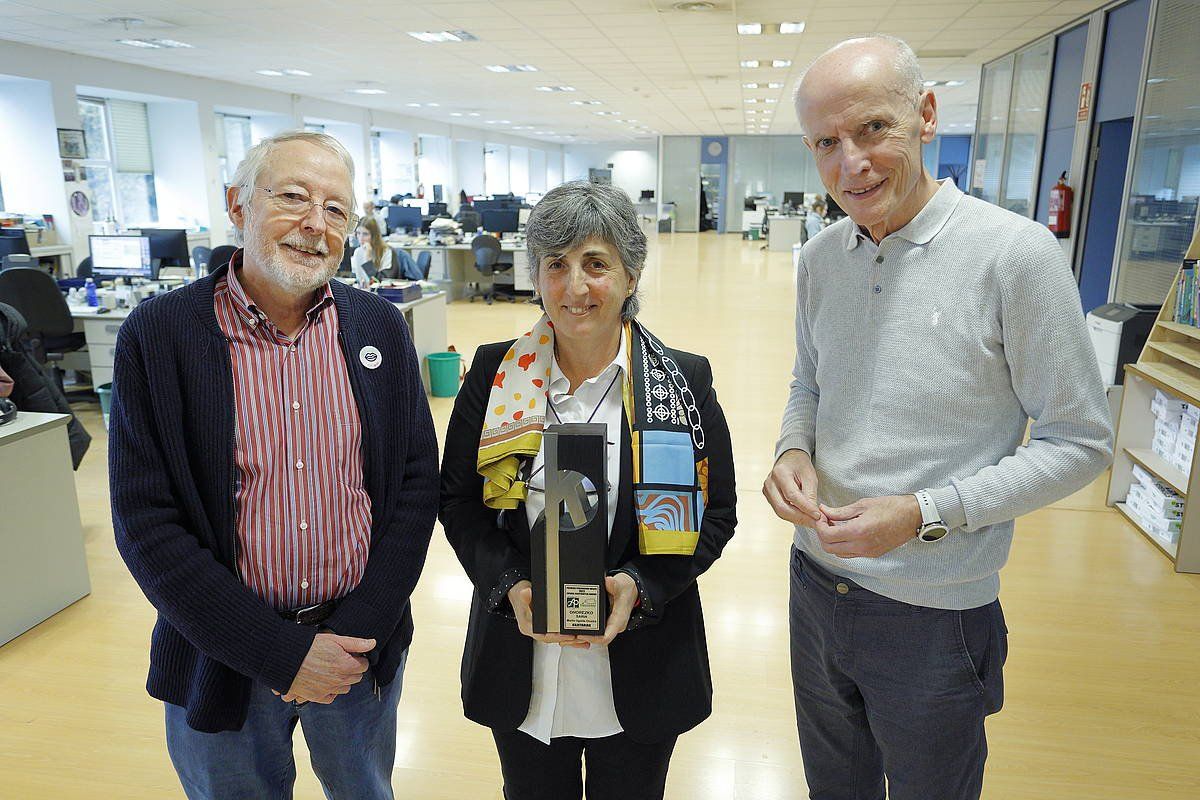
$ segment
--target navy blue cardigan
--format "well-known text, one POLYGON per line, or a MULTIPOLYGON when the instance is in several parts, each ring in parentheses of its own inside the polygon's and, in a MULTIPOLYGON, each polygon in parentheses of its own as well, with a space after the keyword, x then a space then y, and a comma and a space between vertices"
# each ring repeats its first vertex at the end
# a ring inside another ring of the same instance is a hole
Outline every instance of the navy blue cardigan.
MULTIPOLYGON (((116 347, 109 447, 111 501, 117 546, 134 577, 159 614, 152 638, 147 691, 154 697, 186 708, 188 725, 200 731, 238 730, 244 724, 252 680, 284 693, 289 688, 315 637, 315 628, 284 621, 238 579, 236 572, 234 405, 230 354, 214 312, 213 293, 224 267, 196 283, 141 304, 120 328, 116 347)), ((375 639, 378 647, 368 655, 376 682, 389 684, 414 631, 408 602, 422 571, 438 506, 437 441, 410 334, 402 315, 385 300, 334 281, 332 287, 340 322, 339 337, 363 428, 364 481, 371 500, 373 521, 368 561, 360 584, 345 596, 325 626, 338 634, 375 639), (382 354, 378 368, 365 369, 357 354, 371 344, 382 354)))

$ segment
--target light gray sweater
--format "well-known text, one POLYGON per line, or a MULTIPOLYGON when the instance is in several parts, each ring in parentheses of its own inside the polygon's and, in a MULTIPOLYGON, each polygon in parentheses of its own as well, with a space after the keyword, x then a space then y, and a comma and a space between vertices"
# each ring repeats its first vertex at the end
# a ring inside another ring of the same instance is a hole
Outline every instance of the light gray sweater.
POLYGON ((927 488, 951 533, 935 544, 911 541, 880 558, 841 559, 823 552, 813 530, 797 526, 794 544, 829 569, 877 593, 912 604, 949 609, 973 608, 993 601, 1000 591, 998 574, 1010 551, 1014 519, 1082 488, 1104 470, 1112 455, 1112 422, 1070 267, 1056 239, 1040 224, 961 193, 949 179, 910 224, 875 244, 847 217, 810 240, 800 253, 796 324, 797 356, 776 454, 799 448, 813 455, 821 502, 838 507, 865 497, 908 494, 927 488), (1028 419, 1033 418, 1028 444, 1021 445, 1028 419))

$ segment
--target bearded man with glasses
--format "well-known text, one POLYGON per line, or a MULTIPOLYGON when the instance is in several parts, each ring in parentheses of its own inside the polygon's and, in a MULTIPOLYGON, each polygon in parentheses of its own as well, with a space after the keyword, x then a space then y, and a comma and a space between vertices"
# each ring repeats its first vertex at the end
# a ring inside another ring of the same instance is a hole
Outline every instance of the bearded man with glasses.
POLYGON ((110 435, 110 478, 116 542, 131 572, 159 614, 151 642, 148 692, 165 703, 167 749, 188 798, 290 797, 295 777, 291 732, 301 723, 314 770, 330 798, 391 798, 398 698, 413 625, 408 603, 424 563, 438 504, 437 443, 411 337, 401 314, 385 300, 331 280, 341 260, 345 237, 356 225, 352 158, 334 138, 301 130, 272 137, 250 149, 226 194, 230 216, 244 245, 228 264, 195 283, 140 305, 119 329, 110 435), (366 413, 368 406, 388 408, 385 415, 366 413))

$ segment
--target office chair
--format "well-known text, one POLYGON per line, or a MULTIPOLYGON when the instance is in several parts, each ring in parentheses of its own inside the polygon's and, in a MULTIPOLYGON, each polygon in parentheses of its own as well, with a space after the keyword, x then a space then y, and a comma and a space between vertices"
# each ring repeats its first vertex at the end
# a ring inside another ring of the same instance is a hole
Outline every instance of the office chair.
POLYGON ((471 303, 477 297, 483 297, 487 304, 491 304, 495 298, 504 299, 514 303, 514 298, 506 293, 494 291, 494 274, 504 268, 496 269, 502 250, 500 241, 494 237, 486 234, 474 236, 471 245, 474 258, 474 266, 481 276, 487 279, 486 283, 481 281, 477 284, 477 288, 470 294, 468 299, 471 303))
POLYGON ((76 270, 75 277, 84 279, 92 277, 93 271, 92 257, 87 255, 79 264, 76 270))
POLYGON ((237 247, 229 245, 222 245, 212 249, 207 264, 207 272, 210 273, 223 266, 228 264, 237 247))
POLYGON ((192 256, 193 266, 199 276, 208 273, 208 267, 212 254, 212 249, 207 247, 198 245, 192 249, 192 256))
POLYGON ((428 280, 432 261, 432 255, 430 251, 424 250, 418 253, 416 260, 416 264, 422 280, 428 280))
MULTIPOLYGON (((45 368, 52 362, 62 361, 65 353, 82 349, 86 343, 84 333, 74 331, 74 321, 67 303, 54 278, 37 268, 16 267, 0 272, 0 301, 14 307, 25 319, 28 325, 25 336, 34 359, 45 368)), ((61 370, 53 369, 53 377, 61 392, 63 386, 61 370)))

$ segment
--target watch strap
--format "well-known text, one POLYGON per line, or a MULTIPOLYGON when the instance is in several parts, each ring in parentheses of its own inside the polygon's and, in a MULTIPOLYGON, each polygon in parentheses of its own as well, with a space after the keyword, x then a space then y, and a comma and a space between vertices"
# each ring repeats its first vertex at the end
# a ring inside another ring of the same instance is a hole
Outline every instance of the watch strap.
POLYGON ((927 491, 921 490, 914 493, 920 509, 922 518, 922 527, 932 524, 944 524, 933 500, 927 491))

